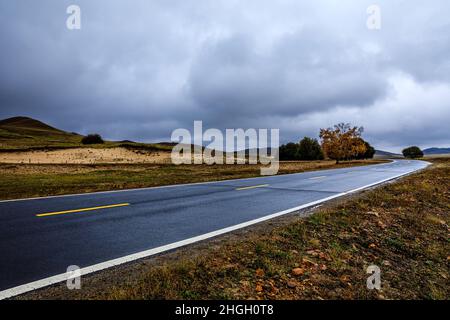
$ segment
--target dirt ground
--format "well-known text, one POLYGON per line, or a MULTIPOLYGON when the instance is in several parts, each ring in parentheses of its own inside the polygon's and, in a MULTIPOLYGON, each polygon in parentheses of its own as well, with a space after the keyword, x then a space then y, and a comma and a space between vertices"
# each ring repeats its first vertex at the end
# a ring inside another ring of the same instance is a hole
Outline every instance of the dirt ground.
MULTIPOLYGON (((171 152, 165 151, 149 151, 137 149, 132 149, 121 147, 111 147, 107 148, 72 148, 52 150, 9 151, 7 152, 0 152, 0 163, 7 164, 166 164, 171 163, 171 152)), ((193 161, 198 156, 193 156, 193 161)))
POLYGON ((120 164, 133 163, 156 163, 161 164, 170 162, 170 152, 148 152, 136 150, 131 150, 124 148, 75 148, 68 149, 45 151, 33 151, 11 152, 0 153, 0 163, 21 164, 83 164, 116 163, 120 164))

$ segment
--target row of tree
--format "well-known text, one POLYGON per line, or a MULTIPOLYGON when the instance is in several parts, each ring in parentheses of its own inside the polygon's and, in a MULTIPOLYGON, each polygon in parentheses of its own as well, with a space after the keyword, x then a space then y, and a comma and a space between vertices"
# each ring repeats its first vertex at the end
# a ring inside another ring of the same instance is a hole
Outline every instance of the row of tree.
MULTIPOLYGON (((319 134, 321 143, 316 139, 305 137, 298 143, 291 142, 284 145, 280 146, 279 151, 280 160, 323 160, 325 157, 336 161, 337 163, 342 160, 365 159, 370 159, 374 157, 376 151, 370 144, 361 137, 364 130, 363 127, 352 127, 350 124, 340 123, 331 128, 321 129, 319 134)), ((416 146, 412 146, 401 151, 406 158, 420 158, 425 155, 420 148, 416 146)), ((84 144, 102 144, 105 142, 99 134, 90 134, 82 138, 81 142, 84 144)))
POLYGON ((317 140, 308 137, 304 137, 299 143, 293 143, 293 142, 280 146, 279 150, 280 160, 320 160, 324 159, 324 154, 320 145, 317 140))
POLYGON ((303 138, 299 143, 289 143, 281 146, 279 150, 280 160, 321 160, 325 158, 336 160, 337 163, 342 160, 363 159, 369 159, 374 157, 375 150, 370 144, 361 137, 363 131, 363 127, 353 127, 348 124, 340 123, 331 128, 321 129, 320 134, 321 144, 315 139, 307 137, 303 138))

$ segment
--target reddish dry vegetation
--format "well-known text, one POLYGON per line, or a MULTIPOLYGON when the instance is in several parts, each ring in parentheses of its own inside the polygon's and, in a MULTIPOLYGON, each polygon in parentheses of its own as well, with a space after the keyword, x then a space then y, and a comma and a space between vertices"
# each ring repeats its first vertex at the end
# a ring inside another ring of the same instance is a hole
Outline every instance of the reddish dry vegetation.
POLYGON ((396 182, 329 205, 306 218, 293 215, 254 227, 223 238, 154 259, 149 259, 84 278, 82 291, 70 292, 62 285, 46 289, 23 297, 28 298, 137 299, 449 299, 449 259, 450 159, 435 160, 431 168, 396 182), (366 289, 367 266, 374 264, 381 268, 381 291, 366 289))

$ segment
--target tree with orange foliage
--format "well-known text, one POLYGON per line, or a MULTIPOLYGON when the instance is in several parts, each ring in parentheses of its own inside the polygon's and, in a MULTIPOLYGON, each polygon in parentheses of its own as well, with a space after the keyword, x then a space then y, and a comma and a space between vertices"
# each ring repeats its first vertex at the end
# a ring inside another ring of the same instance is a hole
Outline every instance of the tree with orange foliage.
POLYGON ((366 146, 361 138, 363 127, 353 127, 347 123, 339 123, 332 128, 322 129, 320 131, 320 135, 322 148, 326 156, 327 157, 334 160, 338 163, 342 160, 348 160, 354 158, 359 154, 366 152, 366 146))

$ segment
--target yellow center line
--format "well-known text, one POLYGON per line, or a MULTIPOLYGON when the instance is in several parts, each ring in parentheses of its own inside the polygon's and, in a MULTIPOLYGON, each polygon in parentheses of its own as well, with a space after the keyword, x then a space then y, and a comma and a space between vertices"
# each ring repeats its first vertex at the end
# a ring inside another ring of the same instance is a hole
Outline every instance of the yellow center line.
POLYGON ((127 203, 120 203, 122 204, 118 204, 102 206, 87 208, 71 210, 56 212, 37 214, 35 215, 38 217, 44 217, 58 215, 73 213, 83 212, 90 211, 105 209, 120 207, 128 206, 131 204, 127 203))
POLYGON ((320 176, 316 177, 308 178, 311 180, 316 179, 320 179, 328 177, 326 176, 320 176))
POLYGON ((245 190, 257 188, 266 187, 270 185, 268 184, 263 184, 265 185, 261 185, 251 186, 238 188, 234 189, 238 191, 242 190, 245 190))

